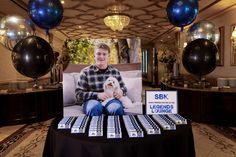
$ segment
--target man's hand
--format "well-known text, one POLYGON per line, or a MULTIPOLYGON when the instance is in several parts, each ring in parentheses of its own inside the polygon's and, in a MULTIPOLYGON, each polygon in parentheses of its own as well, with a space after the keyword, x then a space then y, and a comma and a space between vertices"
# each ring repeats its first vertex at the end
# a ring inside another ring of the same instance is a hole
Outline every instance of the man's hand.
POLYGON ((102 93, 98 93, 97 97, 98 99, 103 101, 107 99, 113 97, 108 94, 104 92, 100 92, 102 93))
POLYGON ((114 93, 113 95, 115 98, 120 99, 123 95, 123 91, 121 89, 117 89, 114 93))

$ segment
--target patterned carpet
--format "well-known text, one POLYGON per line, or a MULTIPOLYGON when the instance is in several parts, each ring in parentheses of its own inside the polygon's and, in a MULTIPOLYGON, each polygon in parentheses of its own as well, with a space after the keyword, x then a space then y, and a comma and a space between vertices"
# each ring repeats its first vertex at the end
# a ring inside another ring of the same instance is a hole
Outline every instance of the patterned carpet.
MULTIPOLYGON (((207 125, 193 122, 192 126, 194 137, 196 153, 196 157, 236 157, 236 132, 235 128, 222 127, 222 126, 207 125)), ((52 120, 48 120, 48 121, 26 125, 20 126, 20 128, 10 135, 2 140, 0 143, 0 157, 41 157, 42 155, 45 140, 48 129, 52 120)), ((0 128, 0 137, 2 132, 2 128, 0 128)))
POLYGON ((40 157, 42 156, 42 152, 48 129, 52 120, 53 119, 43 122, 26 125, 20 128, 12 134, 0 142, 0 157, 40 157))
POLYGON ((222 127, 213 125, 209 125, 198 123, 194 123, 193 121, 192 126, 192 128, 193 132, 195 145, 196 157, 236 157, 236 138, 235 140, 236 131, 227 127, 222 127), (230 129, 231 131, 228 130, 230 129))
POLYGON ((218 132, 219 132, 226 137, 234 141, 235 143, 236 141, 236 127, 231 127, 217 126, 218 125, 211 126, 210 124, 210 127, 218 132))

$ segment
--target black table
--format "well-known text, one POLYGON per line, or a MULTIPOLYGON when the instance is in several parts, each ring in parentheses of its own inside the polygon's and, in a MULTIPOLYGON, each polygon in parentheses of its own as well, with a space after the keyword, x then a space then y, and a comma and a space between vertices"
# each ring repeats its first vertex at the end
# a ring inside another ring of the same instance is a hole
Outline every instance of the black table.
POLYGON ((23 124, 28 123, 43 121, 47 120, 51 118, 63 116, 63 95, 62 88, 54 88, 50 89, 34 89, 30 91, 22 90, 14 91, 6 93, 1 93, 0 96, 1 103, 0 118, 0 126, 9 125, 23 124))
POLYGON ((44 157, 174 157, 172 156, 181 157, 195 157, 195 153, 193 137, 191 125, 191 121, 188 121, 188 125, 178 125, 176 130, 168 131, 161 130, 161 135, 147 135, 145 134, 144 138, 129 138, 124 126, 122 118, 120 117, 122 129, 122 139, 106 139, 106 117, 104 120, 104 130, 103 137, 88 137, 88 127, 85 134, 71 134, 69 130, 58 130, 57 125, 60 119, 55 119, 49 129, 47 136, 43 154, 44 157))
POLYGON ((177 86, 173 86, 167 83, 162 83, 162 90, 177 90, 178 92, 178 112, 183 116, 188 119, 190 119, 194 121, 195 122, 206 123, 228 126, 236 126, 236 117, 235 119, 236 111, 235 107, 236 95, 236 88, 232 88, 226 89, 225 88, 216 90, 217 89, 207 88, 186 88, 177 86))

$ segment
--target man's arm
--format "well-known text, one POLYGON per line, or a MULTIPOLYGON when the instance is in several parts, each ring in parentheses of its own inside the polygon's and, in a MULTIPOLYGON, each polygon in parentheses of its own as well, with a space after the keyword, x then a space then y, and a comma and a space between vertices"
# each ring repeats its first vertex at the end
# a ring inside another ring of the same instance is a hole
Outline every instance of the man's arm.
POLYGON ((75 92, 76 94, 76 98, 78 102, 82 102, 80 101, 84 102, 85 100, 92 99, 97 99, 97 94, 98 93, 87 90, 89 89, 88 80, 86 74, 83 72, 82 72, 79 78, 77 85, 78 85, 75 92))

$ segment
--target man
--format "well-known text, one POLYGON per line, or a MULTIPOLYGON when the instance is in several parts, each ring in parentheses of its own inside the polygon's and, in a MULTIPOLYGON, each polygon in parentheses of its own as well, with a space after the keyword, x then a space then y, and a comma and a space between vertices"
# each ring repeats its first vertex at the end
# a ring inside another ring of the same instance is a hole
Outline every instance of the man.
POLYGON ((117 99, 121 98, 124 95, 126 95, 127 89, 118 70, 114 68, 110 65, 107 64, 110 53, 110 48, 105 44, 100 44, 95 47, 94 54, 95 64, 87 67, 81 71, 81 73, 80 77, 78 81, 78 85, 76 91, 76 97, 79 102, 83 101, 83 110, 86 115, 94 116, 98 116, 105 112, 106 114, 113 115, 123 115, 124 113, 123 107, 122 103, 117 99), (113 99, 108 102, 103 106, 101 102, 111 97, 108 94, 103 91, 103 85, 106 80, 106 79, 111 76, 112 76, 116 78, 119 82, 121 88, 115 92, 114 93, 113 95, 115 99, 113 99))

